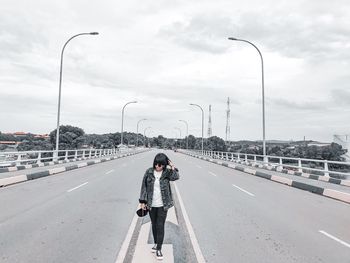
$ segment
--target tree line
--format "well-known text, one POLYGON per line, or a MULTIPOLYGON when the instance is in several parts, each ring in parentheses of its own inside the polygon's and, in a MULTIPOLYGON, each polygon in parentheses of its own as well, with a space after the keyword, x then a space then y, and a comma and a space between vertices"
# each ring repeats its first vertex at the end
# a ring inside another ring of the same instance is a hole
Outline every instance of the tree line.
MULTIPOLYGON (((104 149, 115 148, 120 144, 121 137, 119 132, 104 134, 86 134, 82 128, 66 125, 60 126, 60 141, 59 148, 62 150, 88 148, 104 149)), ((324 159, 338 161, 342 160, 342 156, 346 151, 340 145, 333 143, 327 146, 308 146, 308 142, 292 142, 294 143, 274 144, 267 144, 266 150, 268 155, 314 159, 324 159)), ((242 141, 226 143, 222 138, 215 136, 204 139, 204 150, 234 152, 263 155, 262 142, 254 141, 242 141)), ((149 147, 155 147, 165 149, 186 148, 187 137, 180 139, 167 138, 161 135, 151 138, 131 132, 124 132, 123 135, 124 144, 129 146, 142 145, 149 147)), ((17 148, 18 151, 41 150, 54 150, 56 141, 56 129, 50 132, 48 140, 41 138, 35 138, 33 134, 29 134, 19 137, 9 134, 4 134, 0 132, 0 141, 21 141, 17 148)), ((188 149, 201 150, 201 138, 190 135, 188 137, 188 149)), ((1 151, 4 146, 0 146, 1 151)))

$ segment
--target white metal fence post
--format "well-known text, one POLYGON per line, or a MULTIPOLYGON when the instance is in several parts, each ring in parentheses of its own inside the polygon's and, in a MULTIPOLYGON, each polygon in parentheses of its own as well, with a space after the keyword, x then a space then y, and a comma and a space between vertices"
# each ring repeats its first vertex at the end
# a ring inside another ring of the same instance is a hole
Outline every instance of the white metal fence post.
POLYGON ((298 168, 299 166, 298 171, 301 172, 302 172, 302 163, 300 157, 298 160, 298 168))
POLYGON ((39 152, 38 155, 37 162, 35 163, 40 164, 41 162, 41 152, 39 152))
POLYGON ((324 168, 325 172, 324 175, 325 177, 329 177, 329 171, 328 173, 329 170, 328 163, 326 160, 324 163, 324 168))

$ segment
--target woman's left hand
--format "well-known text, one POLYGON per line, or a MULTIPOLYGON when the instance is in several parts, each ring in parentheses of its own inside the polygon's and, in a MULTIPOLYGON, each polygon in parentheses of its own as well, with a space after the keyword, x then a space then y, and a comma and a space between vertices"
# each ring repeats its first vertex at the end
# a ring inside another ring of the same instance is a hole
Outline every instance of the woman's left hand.
POLYGON ((175 166, 169 159, 168 164, 170 165, 172 170, 176 169, 175 168, 175 166))

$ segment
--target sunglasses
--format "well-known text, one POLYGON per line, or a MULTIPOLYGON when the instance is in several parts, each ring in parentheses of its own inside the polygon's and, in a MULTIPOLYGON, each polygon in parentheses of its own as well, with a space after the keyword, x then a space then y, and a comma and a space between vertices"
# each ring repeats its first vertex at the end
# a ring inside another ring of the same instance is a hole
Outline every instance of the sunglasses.
POLYGON ((161 167, 165 165, 157 163, 156 166, 161 167))

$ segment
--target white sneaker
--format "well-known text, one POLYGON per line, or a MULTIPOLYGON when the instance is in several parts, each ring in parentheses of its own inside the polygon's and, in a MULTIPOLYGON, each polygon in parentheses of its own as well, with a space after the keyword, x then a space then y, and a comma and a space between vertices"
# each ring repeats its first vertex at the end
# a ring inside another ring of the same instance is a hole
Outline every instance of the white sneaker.
POLYGON ((158 260, 162 260, 163 258, 163 256, 161 250, 156 250, 156 256, 158 260))
POLYGON ((157 245, 156 244, 151 248, 151 252, 154 253, 155 253, 157 249, 157 245))

